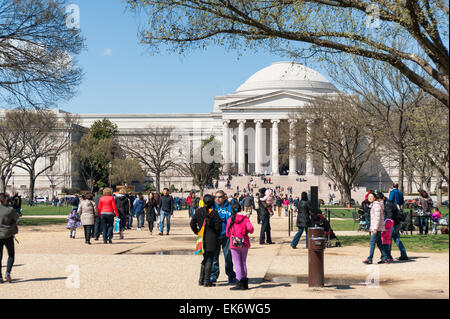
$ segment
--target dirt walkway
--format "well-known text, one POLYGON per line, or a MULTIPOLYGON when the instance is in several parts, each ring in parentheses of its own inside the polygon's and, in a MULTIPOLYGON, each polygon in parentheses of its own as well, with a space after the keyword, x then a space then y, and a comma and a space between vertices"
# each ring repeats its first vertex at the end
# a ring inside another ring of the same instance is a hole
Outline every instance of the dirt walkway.
MULTIPOLYGON (((309 288, 307 283, 308 269, 308 255, 303 237, 297 250, 292 249, 289 244, 294 234, 289 238, 287 231, 287 218, 275 216, 272 220, 272 235, 276 245, 258 245, 258 239, 260 227, 252 215, 255 232, 251 237, 252 243, 247 262, 250 289, 246 291, 230 291, 224 271, 224 261, 221 254, 221 273, 217 287, 208 289, 196 286, 202 257, 192 255, 196 237, 190 231, 186 211, 176 212, 172 219, 171 236, 158 236, 156 230, 151 237, 148 231, 127 230, 125 240, 113 239, 113 245, 96 241, 90 246, 84 244, 83 231, 79 229, 76 239, 70 239, 68 230, 62 225, 39 227, 22 227, 17 237, 20 243, 16 247, 16 258, 12 284, 0 284, 0 298, 210 298, 329 298, 333 299, 382 298, 449 298, 449 253, 410 253, 411 261, 382 265, 365 266, 361 261, 368 255, 368 247, 351 246, 325 249, 325 270, 326 284, 324 288, 309 288), (368 276, 377 279, 379 285, 365 285, 368 276), (165 254, 168 250, 176 254, 165 254)), ((379 251, 375 252, 375 260, 379 259, 379 251)), ((6 255, 3 260, 3 268, 6 262, 6 255)))

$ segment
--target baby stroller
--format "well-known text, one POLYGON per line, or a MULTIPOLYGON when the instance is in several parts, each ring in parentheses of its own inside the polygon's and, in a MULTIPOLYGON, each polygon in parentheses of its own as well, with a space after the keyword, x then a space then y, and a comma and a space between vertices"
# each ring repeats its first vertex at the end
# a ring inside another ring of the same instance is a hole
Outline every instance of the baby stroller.
POLYGON ((368 231, 368 226, 366 220, 364 211, 361 209, 359 209, 358 212, 359 227, 358 231, 368 231))
POLYGON ((319 212, 314 220, 315 225, 319 227, 323 227, 324 229, 324 235, 328 238, 327 247, 329 248, 333 247, 332 243, 331 242, 332 239, 336 239, 336 242, 334 247, 342 247, 342 245, 332 229, 330 224, 326 218, 320 213, 319 212))

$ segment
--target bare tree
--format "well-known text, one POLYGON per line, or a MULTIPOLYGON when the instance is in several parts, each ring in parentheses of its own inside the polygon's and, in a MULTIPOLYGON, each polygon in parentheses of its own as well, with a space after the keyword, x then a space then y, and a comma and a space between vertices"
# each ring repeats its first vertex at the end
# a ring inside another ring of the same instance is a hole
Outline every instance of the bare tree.
POLYGON ((257 1, 227 0, 127 0, 130 8, 140 15, 145 23, 141 30, 141 42, 148 45, 151 50, 156 51, 162 47, 184 53, 191 48, 204 48, 209 45, 225 46, 229 49, 266 49, 271 52, 282 53, 290 57, 307 59, 313 57, 319 60, 329 53, 340 53, 357 55, 368 59, 382 61, 397 69, 408 79, 448 107, 449 97, 448 6, 448 1, 435 0, 425 1, 392 1, 378 0, 366 1, 344 0, 280 0, 257 1), (400 39, 405 39, 409 45, 398 48, 395 44, 400 39), (420 71, 416 72, 412 66, 418 66, 420 71))
POLYGON ((365 102, 360 104, 366 117, 381 124, 379 133, 380 143, 386 151, 380 155, 393 157, 398 166, 400 191, 404 191, 406 156, 406 151, 412 142, 410 118, 413 111, 428 99, 429 95, 412 83, 396 69, 385 63, 369 61, 355 55, 350 62, 336 56, 330 65, 335 67, 329 68, 331 78, 346 91, 361 96, 365 102))
POLYGON ((181 166, 181 170, 187 175, 192 176, 193 180, 193 185, 199 186, 200 190, 200 196, 202 196, 207 185, 212 184, 213 179, 218 179, 221 167, 221 159, 220 146, 213 136, 211 136, 207 139, 203 140, 199 148, 192 151, 189 158, 187 158, 181 166), (198 161, 194 160, 194 152, 200 153, 200 160, 198 161))
POLYGON ((84 40, 79 29, 69 28, 66 22, 65 6, 66 0, 29 0, 25 1, 9 0, 1 0, 0 5, 0 106, 7 107, 17 106, 24 107, 47 107, 59 100, 66 100, 72 97, 81 80, 82 72, 80 68, 76 66, 75 55, 79 54, 84 47, 84 40))
POLYGON ((411 163, 424 162, 430 166, 449 184, 449 167, 450 163, 449 156, 449 113, 448 109, 443 109, 438 105, 436 101, 430 99, 415 109, 411 117, 411 124, 412 128, 411 132, 413 136, 413 142, 408 151, 411 163))
POLYGON ((13 115, 15 114, 7 111, 4 118, 0 119, 0 177, 2 184, 2 188, 3 192, 6 192, 7 185, 12 174, 14 168, 24 155, 24 146, 22 142, 22 134, 24 133, 16 129, 20 124, 16 121, 21 120, 13 115))
MULTIPOLYGON (((312 155, 320 156, 324 159, 326 167, 324 174, 334 181, 343 197, 343 203, 350 204, 351 198, 351 189, 363 166, 375 152, 378 146, 378 140, 375 136, 378 123, 371 123, 362 113, 359 99, 355 96, 336 95, 328 97, 322 97, 311 100, 308 105, 298 110, 292 117, 300 121, 305 119, 311 122, 312 126, 308 134, 304 130, 304 125, 297 125, 291 135, 292 143, 303 143, 308 145, 306 152, 312 155)), ((297 147, 296 152, 301 152, 297 147)))
POLYGON ((158 193, 160 192, 160 187, 161 175, 170 170, 177 170, 181 162, 181 155, 176 153, 176 146, 179 140, 174 137, 174 129, 169 127, 167 128, 149 128, 128 132, 118 137, 120 147, 126 154, 140 163, 143 169, 155 176, 155 186, 158 193))
POLYGON ((58 156, 68 152, 72 139, 72 131, 74 128, 74 119, 67 114, 64 118, 60 119, 52 111, 38 110, 34 111, 22 110, 17 110, 13 112, 16 117, 20 117, 20 121, 16 121, 21 124, 16 128, 22 132, 22 142, 24 146, 24 155, 16 165, 29 173, 29 182, 30 180, 29 193, 30 199, 34 198, 35 183, 37 178, 53 166, 58 156))

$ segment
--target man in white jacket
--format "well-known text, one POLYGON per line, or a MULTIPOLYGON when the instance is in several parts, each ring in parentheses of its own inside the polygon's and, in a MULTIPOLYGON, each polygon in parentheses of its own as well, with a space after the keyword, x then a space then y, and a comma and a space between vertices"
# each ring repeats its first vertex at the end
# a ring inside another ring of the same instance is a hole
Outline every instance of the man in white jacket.
POLYGON ((387 257, 385 253, 382 248, 381 236, 381 232, 385 230, 384 223, 384 196, 381 192, 376 195, 372 193, 368 195, 368 199, 371 204, 369 206, 371 207, 370 214, 370 231, 372 232, 371 236, 370 245, 370 250, 369 257, 362 263, 369 264, 373 264, 373 257, 375 249, 375 245, 377 245, 381 253, 381 261, 377 262, 380 264, 387 263, 387 257))

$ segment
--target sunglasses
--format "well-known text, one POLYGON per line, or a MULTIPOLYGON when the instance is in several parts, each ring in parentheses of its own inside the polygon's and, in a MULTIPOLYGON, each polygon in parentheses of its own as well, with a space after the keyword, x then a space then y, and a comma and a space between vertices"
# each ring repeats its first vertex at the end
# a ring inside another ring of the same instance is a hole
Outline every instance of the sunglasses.
POLYGON ((224 196, 217 196, 214 198, 224 198, 224 196))

